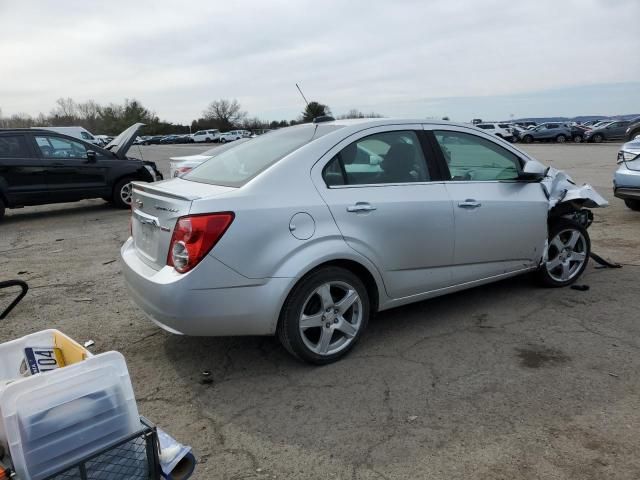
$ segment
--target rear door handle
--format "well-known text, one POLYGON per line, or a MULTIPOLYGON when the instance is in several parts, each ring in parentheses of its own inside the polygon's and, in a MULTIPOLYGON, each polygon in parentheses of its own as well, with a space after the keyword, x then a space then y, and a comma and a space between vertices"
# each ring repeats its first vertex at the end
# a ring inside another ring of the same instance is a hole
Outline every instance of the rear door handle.
POLYGON ((367 212, 376 210, 376 207, 373 206, 367 202, 358 202, 354 205, 351 205, 347 207, 347 212, 351 212, 355 213, 362 212, 367 212))
POLYGON ((481 207, 482 205, 481 203, 473 199, 467 199, 458 203, 458 207, 468 209, 473 209, 481 207))

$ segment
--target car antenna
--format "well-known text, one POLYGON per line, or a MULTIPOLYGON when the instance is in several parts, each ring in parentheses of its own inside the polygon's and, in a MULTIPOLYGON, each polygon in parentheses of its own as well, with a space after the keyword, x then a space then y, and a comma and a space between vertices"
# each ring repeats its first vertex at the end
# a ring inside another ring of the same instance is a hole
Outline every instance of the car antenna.
POLYGON ((307 100, 298 84, 297 83, 295 84, 297 88, 305 102, 308 108, 309 105, 309 102, 307 100))

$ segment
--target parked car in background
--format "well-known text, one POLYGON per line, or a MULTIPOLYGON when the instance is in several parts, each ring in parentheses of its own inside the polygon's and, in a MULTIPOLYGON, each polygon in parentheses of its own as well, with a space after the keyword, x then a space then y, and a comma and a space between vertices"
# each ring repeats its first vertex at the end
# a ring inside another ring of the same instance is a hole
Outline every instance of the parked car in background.
POLYGON ((613 121, 586 131, 584 137, 585 141, 600 143, 606 140, 617 140, 625 138, 627 128, 631 122, 628 121, 613 121))
POLYGON ((192 138, 195 143, 200 143, 204 142, 208 143, 219 142, 220 132, 218 129, 210 129, 208 130, 201 130, 196 132, 192 134, 192 138))
POLYGON ((123 132, 104 148, 64 134, 46 129, 0 129, 0 217, 4 216, 5 208, 18 208, 24 206, 68 202, 91 198, 103 198, 118 207, 129 207, 131 202, 131 181, 153 182, 163 178, 154 163, 127 157, 127 152, 142 124, 138 123, 123 132))
POLYGON ((614 196, 623 199, 627 207, 633 210, 640 211, 640 137, 624 144, 618 153, 617 158, 618 168, 614 175, 614 196))
POLYGON ((151 136, 146 138, 143 143, 143 145, 149 145, 160 144, 164 136, 160 135, 154 135, 156 136, 151 136))
POLYGON ((577 187, 565 173, 546 167, 508 143, 471 126, 421 120, 365 119, 307 124, 284 128, 235 146, 179 177, 151 185, 135 183, 131 216, 132 236, 122 246, 123 274, 132 298, 159 326, 175 334, 208 336, 221 335, 277 335, 287 351, 306 361, 322 365, 339 359, 357 343, 373 314, 383 310, 529 272, 536 272, 546 285, 560 288, 576 281, 585 269, 591 249, 587 228, 593 216, 588 209, 608 204, 588 185, 577 187))
POLYGON ((635 119, 631 120, 629 124, 625 133, 627 141, 628 140, 640 139, 640 117, 635 119))
POLYGON ((80 126, 67 126, 63 127, 31 127, 37 129, 43 129, 60 133, 76 138, 83 140, 83 141, 97 145, 101 145, 102 141, 86 129, 80 126))
POLYGON ((215 147, 205 151, 200 154, 194 155, 175 157, 170 157, 170 178, 177 177, 186 173, 217 155, 229 149, 249 140, 249 139, 244 138, 237 141, 220 146, 215 147))
POLYGON ((575 143, 579 143, 583 142, 585 137, 585 132, 589 129, 586 127, 581 125, 575 124, 570 126, 571 138, 575 143))
POLYGON ((241 139, 242 138, 248 138, 252 135, 249 131, 243 130, 232 130, 232 131, 221 133, 219 137, 219 142, 224 143, 241 139))
POLYGON ((554 141, 559 143, 563 143, 568 140, 572 140, 572 134, 571 130, 567 125, 563 123, 550 122, 541 124, 532 129, 527 131, 521 137, 522 142, 527 143, 531 143, 535 141, 554 141))
POLYGON ((509 141, 513 141, 514 135, 511 128, 508 124, 490 123, 480 123, 475 125, 476 127, 487 131, 487 132, 509 141))

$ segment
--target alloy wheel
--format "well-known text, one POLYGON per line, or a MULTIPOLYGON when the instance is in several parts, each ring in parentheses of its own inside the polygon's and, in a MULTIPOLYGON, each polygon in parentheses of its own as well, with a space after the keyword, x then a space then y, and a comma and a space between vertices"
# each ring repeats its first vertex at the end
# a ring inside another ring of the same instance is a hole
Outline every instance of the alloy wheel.
POLYGON ((131 204, 132 190, 131 183, 127 183, 122 186, 122 187, 120 191, 120 197, 125 204, 129 205, 131 204))
POLYGON ((355 338, 363 323, 363 306, 362 301, 355 288, 344 281, 332 281, 324 283, 315 289, 307 298, 304 303, 299 320, 299 330, 303 342, 308 349, 319 355, 332 355, 346 349, 355 338))
POLYGON ((579 230, 571 229, 564 229, 558 233, 550 242, 545 267, 550 277, 558 282, 566 282, 572 279, 580 273, 583 264, 586 262, 588 249, 586 240, 583 235, 579 230))

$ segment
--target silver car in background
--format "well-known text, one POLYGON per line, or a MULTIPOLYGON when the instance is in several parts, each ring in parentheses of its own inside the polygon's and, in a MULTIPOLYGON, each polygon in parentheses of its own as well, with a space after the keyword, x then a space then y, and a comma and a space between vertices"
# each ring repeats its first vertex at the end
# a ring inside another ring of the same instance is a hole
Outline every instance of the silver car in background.
POLYGON ((420 120, 362 119, 314 123, 281 129, 229 149, 180 177, 152 184, 133 183, 132 235, 123 246, 124 276, 132 298, 157 325, 172 333, 191 335, 278 335, 285 348, 300 359, 317 364, 332 362, 348 352, 359 339, 372 313, 536 270, 546 286, 567 286, 579 277, 587 263, 591 245, 587 230, 593 216, 587 208, 607 205, 605 200, 587 185, 577 186, 565 173, 547 168, 505 141, 471 126, 420 120))
POLYGON ((636 211, 640 211, 640 139, 636 139, 624 144, 618 153, 617 159, 618 167, 614 176, 614 196, 623 199, 627 207, 636 211))

